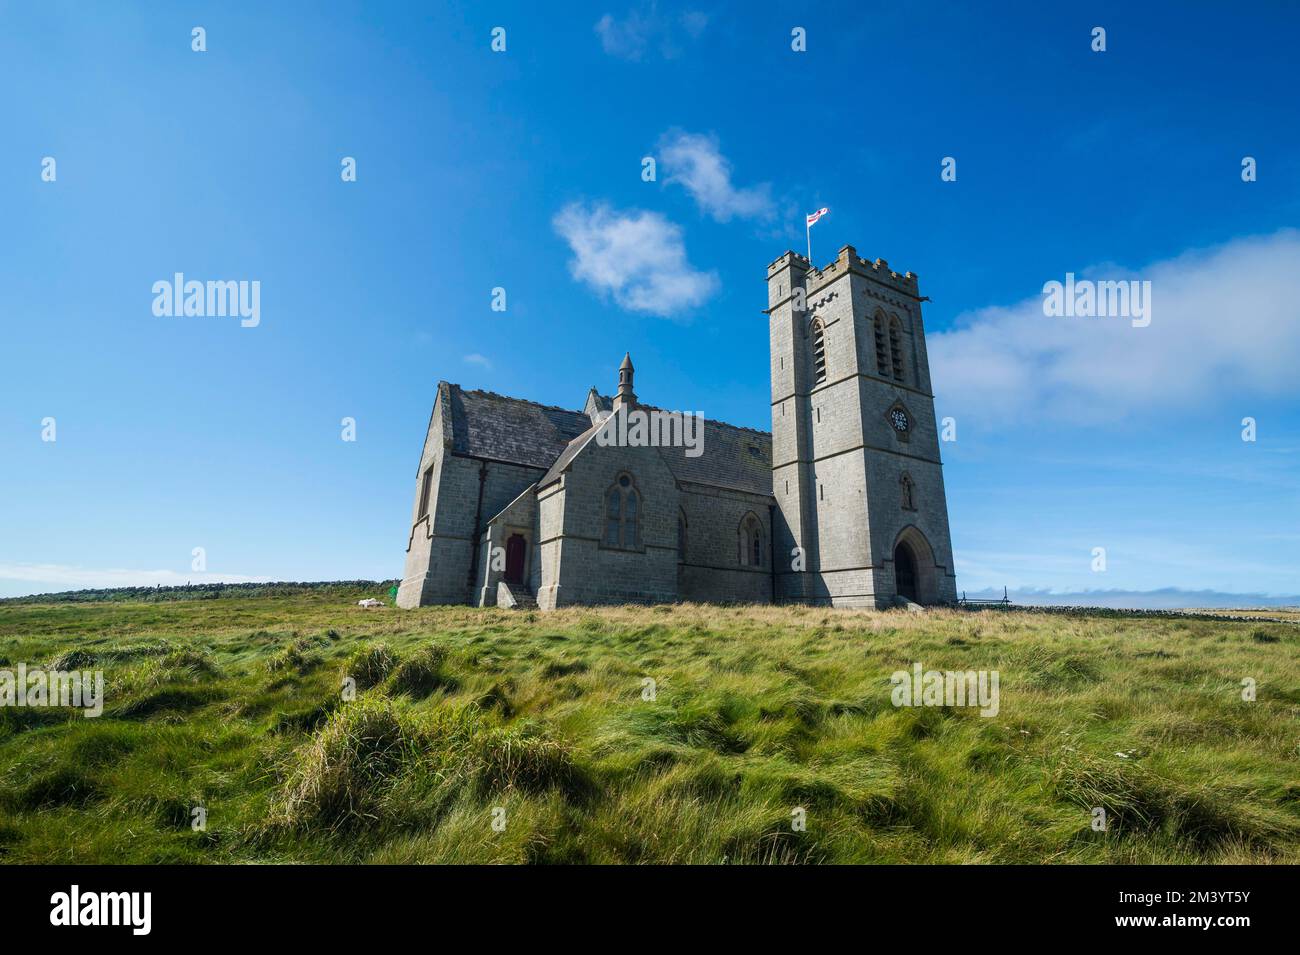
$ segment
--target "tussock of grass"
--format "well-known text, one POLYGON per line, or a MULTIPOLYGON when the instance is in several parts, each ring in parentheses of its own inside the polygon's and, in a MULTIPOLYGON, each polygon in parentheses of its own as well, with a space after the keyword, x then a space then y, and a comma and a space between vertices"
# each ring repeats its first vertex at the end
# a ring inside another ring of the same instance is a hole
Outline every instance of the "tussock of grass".
POLYGON ((587 790, 568 749, 538 730, 489 726, 476 706, 443 706, 420 713, 384 697, 372 697, 346 706, 336 712, 296 756, 295 765, 278 800, 277 824, 296 830, 402 827, 421 822, 431 825, 452 796, 467 786, 487 795, 517 790, 536 794, 554 788, 577 797, 587 790))
POLYGON ((183 712, 196 710, 222 698, 222 693, 218 690, 211 688, 169 687, 137 696, 112 709, 111 714, 116 718, 133 719, 146 718, 165 711, 176 711, 183 712))
POLYGON ((319 826, 331 830, 376 819, 383 805, 385 790, 404 765, 414 760, 424 739, 409 715, 396 709, 388 700, 365 699, 334 714, 316 734, 300 756, 296 767, 285 788, 279 809, 282 821, 291 828, 302 829, 319 826))
POLYGON ((342 704, 342 698, 335 692, 315 705, 289 712, 279 711, 275 713, 269 729, 271 733, 276 734, 298 731, 313 731, 322 725, 342 704))
POLYGON ((1204 780, 1182 781, 1169 778, 1133 760, 1079 754, 1054 766, 1049 784, 1060 797, 1081 806, 1105 808, 1111 831, 1153 834, 1163 831, 1176 838, 1188 839, 1201 846, 1231 843, 1242 845, 1268 845, 1280 839, 1300 837, 1300 823, 1270 809, 1234 798, 1231 788, 1204 780))
POLYGON ((61 807, 85 807, 102 796, 101 788, 95 778, 83 768, 70 763, 62 763, 16 785, 4 798, 4 805, 13 810, 30 810, 61 807))
POLYGON ((481 735, 475 742, 474 763, 471 770, 474 780, 481 790, 488 793, 516 790, 535 794, 554 788, 572 797, 582 797, 588 794, 588 781, 575 765, 570 749, 535 727, 496 729, 481 735))
POLYGON ((163 653, 124 656, 125 666, 108 665, 105 690, 107 709, 115 716, 121 718, 142 718, 164 710, 194 710, 223 697, 223 690, 215 684, 223 674, 208 651, 169 648, 163 653))
POLYGON ((511 698, 514 689, 512 680, 502 682, 494 682, 487 690, 477 697, 476 701, 479 706, 485 709, 495 709, 504 716, 508 717, 513 715, 515 711, 511 698))
POLYGON ((266 659, 267 672, 274 677, 294 674, 301 676, 308 673, 322 662, 320 654, 310 652, 313 646, 318 646, 316 642, 309 639, 298 639, 266 659))
POLYGON ((178 647, 169 640, 161 640, 129 644, 112 645, 94 652, 97 662, 111 663, 131 660, 143 657, 164 656, 185 648, 178 647))
POLYGON ((53 727, 67 722, 72 719, 79 719, 80 716, 60 709, 50 708, 30 708, 2 707, 0 711, 0 741, 16 736, 26 731, 43 727, 53 727))
POLYGON ((51 670, 66 672, 78 671, 92 668, 99 660, 98 654, 78 648, 61 653, 49 661, 48 666, 51 670))
POLYGON ((367 689, 382 683, 398 662, 398 658, 385 643, 370 645, 364 645, 355 650, 347 659, 343 666, 343 676, 353 678, 358 689, 367 689))
POLYGON ((432 645, 421 648, 397 664, 388 680, 387 688, 390 693, 407 695, 416 699, 421 699, 440 689, 455 690, 460 682, 447 669, 447 651, 443 647, 432 645))

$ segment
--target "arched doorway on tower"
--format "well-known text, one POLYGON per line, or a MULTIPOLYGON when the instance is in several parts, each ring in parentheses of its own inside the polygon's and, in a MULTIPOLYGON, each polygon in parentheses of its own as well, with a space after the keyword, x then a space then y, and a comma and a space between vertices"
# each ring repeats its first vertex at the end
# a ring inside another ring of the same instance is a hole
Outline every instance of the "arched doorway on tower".
POLYGON ((921 602, 917 586, 917 563, 912 549, 905 540, 900 540, 894 550, 894 564, 896 587, 896 593, 915 603, 921 602))
POLYGON ((933 551, 927 539, 915 525, 908 525, 896 537, 892 553, 892 559, 895 595, 921 605, 937 604, 940 600, 938 570, 935 563, 933 551))

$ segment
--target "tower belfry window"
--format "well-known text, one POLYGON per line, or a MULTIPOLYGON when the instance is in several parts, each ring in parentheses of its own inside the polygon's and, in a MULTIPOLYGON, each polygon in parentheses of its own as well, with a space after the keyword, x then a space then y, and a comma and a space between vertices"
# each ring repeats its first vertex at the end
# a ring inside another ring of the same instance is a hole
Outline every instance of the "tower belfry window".
POLYGON ((889 376, 889 362, 883 316, 878 313, 874 320, 874 339, 876 355, 877 373, 882 376, 889 376))
POLYGON ((824 333, 824 329, 819 319, 813 323, 812 330, 813 355, 814 359, 814 384, 820 384, 825 381, 827 372, 824 333))
POLYGON ((899 381, 904 380, 904 368, 901 337, 901 327, 897 319, 892 318, 889 325, 889 345, 892 376, 899 381))

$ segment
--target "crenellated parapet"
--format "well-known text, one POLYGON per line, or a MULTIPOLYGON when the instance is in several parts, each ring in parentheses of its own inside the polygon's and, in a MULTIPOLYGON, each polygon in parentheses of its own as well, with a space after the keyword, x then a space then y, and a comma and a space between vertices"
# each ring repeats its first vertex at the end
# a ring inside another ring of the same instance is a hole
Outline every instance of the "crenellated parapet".
MULTIPOLYGON (((918 276, 912 272, 899 273, 891 269, 887 261, 880 258, 870 261, 858 256, 854 247, 847 245, 840 249, 836 259, 821 269, 812 268, 808 271, 805 282, 806 293, 810 295, 851 272, 865 277, 912 298, 919 297, 918 276)), ((806 262, 807 258, 796 256, 806 262)))

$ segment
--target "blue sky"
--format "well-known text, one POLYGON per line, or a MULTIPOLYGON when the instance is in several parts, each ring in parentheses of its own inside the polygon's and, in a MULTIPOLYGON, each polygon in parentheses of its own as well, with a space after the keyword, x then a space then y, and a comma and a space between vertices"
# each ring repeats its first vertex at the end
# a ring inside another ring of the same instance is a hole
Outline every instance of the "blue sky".
POLYGON ((612 391, 623 351, 632 351, 642 399, 751 427, 770 428, 764 267, 786 248, 804 249, 803 213, 831 208, 812 235, 819 265, 844 244, 921 276, 939 414, 957 419, 957 440, 942 447, 960 589, 1194 590, 1295 596, 1300 585, 1300 129, 1295 112, 1300 11, 1279 2, 1229 17, 1197 4, 1012 4, 982 11, 960 4, 748 4, 719 11, 666 3, 565 4, 563 16, 531 4, 6 4, 0 7, 0 199, 5 235, 0 313, 0 596, 75 587, 193 580, 382 578, 400 576, 419 447, 439 378, 576 409, 590 384, 612 391), (1041 287, 1070 273, 1152 281, 1152 323, 1044 317, 1041 287), (236 318, 155 317, 152 286, 179 271, 190 278, 260 281, 260 325, 244 329, 236 318), (642 181, 642 156, 657 157, 657 181, 642 181), (356 158, 357 182, 341 181, 341 158, 356 158), (956 158, 957 181, 940 181, 942 158, 956 158), (191 571, 193 547, 206 549, 207 573, 191 571), (1244 156, 1257 159, 1258 181, 1242 182, 1244 156), (1106 52, 1091 51, 1093 26, 1106 28, 1106 52), (206 29, 206 53, 190 49, 193 27, 206 29), (1257 420, 1257 441, 1241 440, 1243 417, 1257 420), (356 419, 356 441, 340 440, 342 418, 356 419), (791 50, 793 28, 806 29, 807 51, 791 50), (506 312, 491 310, 493 288, 506 289, 506 312), (1094 547, 1106 548, 1106 571, 1092 570, 1094 547), (42 441, 44 418, 55 418, 57 441, 42 441), (42 181, 43 158, 55 158, 56 180, 42 181), (505 28, 505 52, 490 49, 496 26, 505 28))

